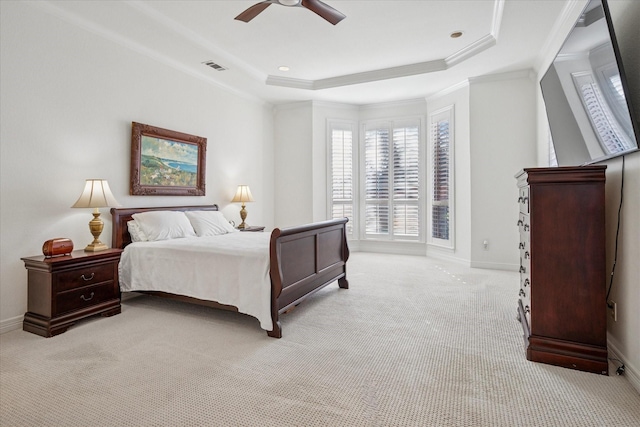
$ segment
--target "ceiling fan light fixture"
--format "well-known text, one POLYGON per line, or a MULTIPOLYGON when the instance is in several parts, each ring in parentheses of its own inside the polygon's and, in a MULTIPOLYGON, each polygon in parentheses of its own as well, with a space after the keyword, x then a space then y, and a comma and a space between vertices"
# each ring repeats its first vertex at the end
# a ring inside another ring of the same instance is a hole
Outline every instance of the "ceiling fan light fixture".
POLYGON ((244 22, 249 22, 257 16, 272 4, 276 4, 291 7, 298 7, 305 8, 321 17, 330 23, 335 25, 347 16, 320 0, 264 0, 250 7, 234 18, 244 22))

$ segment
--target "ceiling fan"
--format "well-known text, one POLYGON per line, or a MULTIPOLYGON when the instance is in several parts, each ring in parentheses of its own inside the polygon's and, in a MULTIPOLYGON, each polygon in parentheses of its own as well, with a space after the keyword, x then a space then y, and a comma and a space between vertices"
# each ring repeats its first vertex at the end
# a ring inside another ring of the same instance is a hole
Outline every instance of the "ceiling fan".
POLYGON ((250 7, 236 17, 235 19, 245 22, 249 22, 250 21, 272 4, 278 4, 293 7, 303 7, 315 13, 334 25, 335 25, 347 16, 319 0, 265 0, 250 7))

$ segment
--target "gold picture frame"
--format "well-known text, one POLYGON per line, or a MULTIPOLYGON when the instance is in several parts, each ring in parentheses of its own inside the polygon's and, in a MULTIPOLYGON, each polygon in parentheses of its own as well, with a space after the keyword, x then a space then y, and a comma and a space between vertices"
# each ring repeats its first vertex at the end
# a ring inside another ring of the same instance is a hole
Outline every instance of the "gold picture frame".
POLYGON ((130 195, 187 196, 205 196, 206 138, 135 122, 132 122, 130 195))

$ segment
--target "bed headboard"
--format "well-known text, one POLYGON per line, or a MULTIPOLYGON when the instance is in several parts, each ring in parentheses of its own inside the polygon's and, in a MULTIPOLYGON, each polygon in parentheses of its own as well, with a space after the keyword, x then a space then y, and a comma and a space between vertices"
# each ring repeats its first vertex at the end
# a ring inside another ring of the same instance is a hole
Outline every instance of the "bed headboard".
POLYGON ((132 215, 140 212, 157 211, 164 211, 168 210, 173 211, 185 211, 196 210, 217 211, 219 206, 215 205, 189 206, 155 207, 135 208, 113 208, 110 210, 112 217, 112 247, 122 249, 130 243, 131 243, 131 238, 129 234, 127 223, 128 221, 132 220, 132 215))

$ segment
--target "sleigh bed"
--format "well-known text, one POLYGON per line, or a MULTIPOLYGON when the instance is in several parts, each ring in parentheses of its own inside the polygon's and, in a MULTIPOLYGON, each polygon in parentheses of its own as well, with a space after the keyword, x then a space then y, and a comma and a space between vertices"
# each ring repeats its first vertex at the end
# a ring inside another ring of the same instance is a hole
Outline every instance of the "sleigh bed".
MULTIPOLYGON (((343 218, 283 229, 275 228, 269 236, 263 233, 247 232, 228 233, 228 239, 237 247, 241 245, 253 246, 253 241, 263 241, 255 244, 265 249, 256 249, 254 256, 263 257, 265 265, 264 284, 249 283, 249 292, 254 293, 257 285, 263 287, 257 292, 262 294, 269 319, 261 321, 261 325, 270 337, 280 338, 282 334, 279 316, 315 292, 337 280, 340 288, 347 289, 346 266, 349 254, 346 238, 346 228, 347 218, 343 218)), ((195 206, 130 208, 112 208, 112 247, 125 249, 120 267, 132 270, 142 269, 146 258, 150 263, 156 258, 172 261, 173 256, 180 260, 182 280, 176 280, 172 274, 156 275, 153 283, 132 290, 232 311, 238 311, 257 317, 260 321, 260 316, 248 310, 210 298, 193 297, 193 292, 180 290, 183 284, 189 285, 190 278, 197 277, 201 287, 210 283, 218 287, 232 287, 222 293, 242 292, 236 288, 235 277, 242 276, 244 269, 236 266, 252 264, 251 260, 235 260, 228 254, 204 254, 200 252, 185 253, 187 249, 167 247, 174 242, 145 242, 133 244, 128 225, 137 213, 172 211, 197 213, 218 210, 217 205, 195 206), (158 252, 134 258, 134 254, 145 245, 158 252), (207 262, 207 256, 217 257, 221 269, 237 269, 218 275, 214 258, 207 262), (227 283, 226 276, 235 278, 227 283), (200 271, 198 266, 207 266, 200 271)), ((216 245, 224 244, 224 238, 194 237, 185 239, 175 239, 176 244, 183 246, 192 242, 202 247, 205 252, 216 251, 208 248, 206 239, 212 239, 216 245)), ((125 279, 121 270, 121 289, 125 279)))

